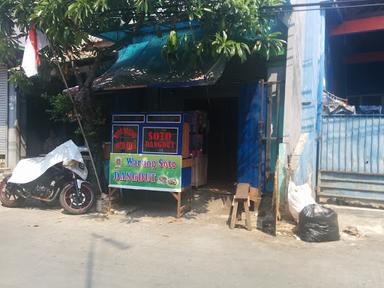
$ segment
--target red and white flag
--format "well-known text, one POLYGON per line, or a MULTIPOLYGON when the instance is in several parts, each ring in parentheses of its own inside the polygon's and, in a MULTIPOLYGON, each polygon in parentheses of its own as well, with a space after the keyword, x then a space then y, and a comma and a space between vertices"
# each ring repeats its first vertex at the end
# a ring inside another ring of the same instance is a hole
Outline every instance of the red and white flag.
POLYGON ((23 58, 22 63, 22 67, 24 70, 27 77, 31 77, 32 76, 37 75, 38 71, 37 69, 40 64, 40 60, 39 56, 38 51, 42 49, 48 45, 48 41, 44 34, 40 31, 36 29, 35 24, 32 24, 26 41, 23 58))

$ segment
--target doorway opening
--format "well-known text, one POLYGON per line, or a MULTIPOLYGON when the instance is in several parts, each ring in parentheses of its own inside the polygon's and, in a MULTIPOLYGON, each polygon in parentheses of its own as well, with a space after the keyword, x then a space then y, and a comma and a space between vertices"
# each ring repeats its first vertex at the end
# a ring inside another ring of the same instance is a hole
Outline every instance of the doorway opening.
POLYGON ((220 184, 220 186, 231 186, 236 182, 237 158, 238 112, 238 97, 215 97, 213 98, 201 98, 197 99, 189 98, 184 99, 184 111, 191 111, 197 110, 206 112, 208 121, 207 130, 204 136, 203 151, 207 156, 208 160, 207 175, 207 180, 209 184, 220 184))

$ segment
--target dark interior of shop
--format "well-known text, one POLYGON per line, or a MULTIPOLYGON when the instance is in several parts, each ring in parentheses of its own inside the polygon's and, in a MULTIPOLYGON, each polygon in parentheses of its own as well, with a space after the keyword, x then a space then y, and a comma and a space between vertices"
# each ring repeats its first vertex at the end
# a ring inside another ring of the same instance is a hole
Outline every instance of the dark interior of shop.
POLYGON ((330 48, 331 56, 329 71, 331 75, 329 81, 334 94, 337 96, 348 99, 350 104, 355 105, 384 105, 384 84, 383 86, 384 77, 382 71, 384 71, 384 31, 376 31, 374 32, 359 33, 331 38, 330 48))
MULTIPOLYGON (((214 85, 190 87, 166 88, 147 88, 104 91, 94 96, 105 99, 105 115, 111 115, 115 113, 144 112, 178 112, 201 111, 207 114, 207 128, 204 132, 203 152, 208 158, 207 180, 209 185, 220 186, 232 191, 237 178, 238 133, 239 125, 239 99, 241 91, 241 85, 245 83, 256 83, 266 75, 266 63, 257 57, 253 57, 244 63, 234 59, 228 64, 220 80, 214 85), (245 69, 253 72, 244 74, 245 69)), ((105 133, 106 142, 110 137, 110 128, 105 133)), ((110 119, 107 119, 106 127, 110 126, 110 119)))
MULTIPOLYGON (((359 110, 359 106, 384 106, 384 77, 382 72, 384 68, 384 31, 377 28, 376 30, 367 24, 363 24, 365 19, 374 19, 372 17, 383 15, 383 7, 377 6, 375 7, 359 7, 348 9, 340 9, 327 12, 327 23, 329 39, 326 44, 327 52, 326 58, 327 66, 327 90, 337 96, 348 100, 349 104, 356 106, 358 114, 363 112, 359 110), (363 31, 355 33, 342 33, 332 36, 332 31, 336 27, 349 22, 352 28, 363 31), (352 24, 354 20, 356 24, 352 24)), ((339 0, 339 7, 343 7, 343 1, 339 0)), ((371 3, 378 3, 383 1, 375 0, 371 3)), ((373 23, 378 27, 381 26, 377 22, 373 23)))
POLYGON ((206 143, 206 152, 208 156, 208 181, 216 182, 226 180, 225 182, 232 183, 236 182, 237 140, 238 99, 235 97, 229 97, 227 98, 222 98, 200 99, 200 101, 196 101, 192 98, 188 98, 184 100, 184 107, 185 111, 202 110, 207 111, 209 124, 208 127, 206 143))

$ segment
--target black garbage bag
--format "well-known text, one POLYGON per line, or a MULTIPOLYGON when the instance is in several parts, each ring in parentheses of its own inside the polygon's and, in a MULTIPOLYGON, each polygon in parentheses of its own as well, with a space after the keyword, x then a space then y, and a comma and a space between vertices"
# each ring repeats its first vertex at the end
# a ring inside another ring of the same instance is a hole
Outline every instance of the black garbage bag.
POLYGON ((319 242, 336 241, 340 239, 337 213, 331 209, 325 207, 317 204, 311 204, 303 208, 299 215, 298 231, 298 235, 301 240, 308 242, 319 242))

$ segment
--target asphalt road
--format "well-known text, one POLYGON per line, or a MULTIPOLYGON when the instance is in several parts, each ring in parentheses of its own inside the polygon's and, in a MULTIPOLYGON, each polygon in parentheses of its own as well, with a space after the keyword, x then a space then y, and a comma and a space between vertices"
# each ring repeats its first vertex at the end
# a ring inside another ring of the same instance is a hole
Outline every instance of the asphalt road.
POLYGON ((229 230, 225 224, 225 215, 209 215, 209 210, 202 214, 191 215, 186 219, 175 221, 172 217, 159 214, 135 213, 129 216, 113 215, 106 218, 95 214, 83 216, 72 216, 63 214, 59 209, 45 210, 33 208, 11 209, 0 207, 0 288, 16 287, 20 288, 63 287, 196 287, 346 287, 384 287, 384 238, 380 236, 345 239, 339 242, 316 244, 305 243, 290 237, 272 237, 257 231, 249 232, 241 229, 229 230))

